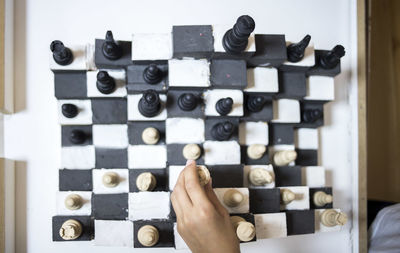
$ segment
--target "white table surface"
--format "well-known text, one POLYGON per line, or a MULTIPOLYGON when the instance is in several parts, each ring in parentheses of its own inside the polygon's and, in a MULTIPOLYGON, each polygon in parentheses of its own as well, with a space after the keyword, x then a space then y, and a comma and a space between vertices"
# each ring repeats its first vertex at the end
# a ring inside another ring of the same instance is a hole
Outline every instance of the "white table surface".
MULTIPOLYGON (((105 36, 106 30, 112 30, 116 39, 130 40, 131 32, 158 32, 169 31, 173 24, 233 24, 237 17, 243 14, 250 14, 255 20, 257 33, 272 33, 286 34, 287 40, 299 40, 307 33, 311 35, 316 48, 329 49, 340 42, 346 49, 346 55, 342 60, 342 72, 335 80, 335 101, 325 106, 325 126, 320 130, 321 144, 320 160, 328 171, 328 184, 334 187, 334 207, 343 209, 350 217, 349 222, 341 232, 296 236, 287 238, 262 240, 242 245, 242 252, 347 252, 358 251, 357 194, 357 135, 356 22, 356 1, 339 0, 333 1, 324 0, 296 1, 283 0, 277 1, 259 1, 255 0, 237 1, 228 0, 176 1, 154 0, 150 1, 94 0, 89 1, 77 0, 60 1, 52 0, 15 0, 15 61, 16 113, 10 116, 5 116, 5 156, 19 161, 17 165, 16 247, 18 252, 55 252, 59 253, 100 252, 111 252, 110 248, 98 247, 94 248, 90 242, 58 243, 51 242, 51 217, 55 213, 56 193, 58 182, 58 166, 60 158, 60 131, 57 121, 57 110, 53 84, 53 75, 48 66, 49 43, 56 38, 64 41, 67 45, 72 43, 83 44, 105 36)), ((174 249, 144 249, 118 248, 118 252, 174 252, 174 249)))

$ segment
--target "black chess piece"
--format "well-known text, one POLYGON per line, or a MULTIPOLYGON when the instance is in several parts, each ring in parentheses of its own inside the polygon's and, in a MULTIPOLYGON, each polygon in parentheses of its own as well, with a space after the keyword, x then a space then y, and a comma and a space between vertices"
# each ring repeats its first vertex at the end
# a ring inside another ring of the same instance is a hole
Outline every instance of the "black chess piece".
POLYGON ((247 100, 247 109, 251 112, 258 112, 262 110, 266 101, 265 101, 264 97, 260 96, 249 96, 247 100))
POLYGON ((101 93, 105 94, 109 94, 113 92, 115 90, 116 86, 115 80, 105 71, 99 71, 97 75, 97 80, 96 84, 97 88, 101 93))
POLYGON ((198 103, 198 99, 197 98, 194 94, 190 93, 182 93, 184 94, 180 95, 177 102, 180 109, 184 111, 191 111, 195 109, 198 103))
POLYGON ((86 138, 86 134, 81 130, 74 129, 76 130, 72 130, 70 134, 69 139, 73 144, 81 144, 85 142, 86 138))
POLYGON ((254 31, 255 27, 255 22, 250 16, 246 15, 241 15, 237 20, 235 24, 232 29, 228 30, 225 34, 222 41, 225 51, 232 54, 239 54, 245 50, 247 46, 250 34, 254 31))
POLYGON ((301 41, 297 43, 293 43, 287 46, 287 57, 288 61, 293 62, 293 63, 298 62, 303 59, 305 51, 305 50, 309 44, 311 37, 310 35, 306 35, 301 41))
POLYGON ((155 84, 160 82, 162 78, 163 73, 162 72, 155 64, 150 64, 148 67, 147 66, 143 72, 143 78, 147 84, 155 84))
POLYGON ((227 121, 219 123, 218 123, 213 126, 211 130, 211 134, 214 139, 220 141, 228 140, 230 138, 234 131, 234 126, 231 122, 227 121))
POLYGON ((307 123, 313 123, 322 117, 322 111, 319 109, 306 109, 308 110, 304 110, 302 116, 304 122, 307 123))
POLYGON ((216 106, 215 105, 216 110, 221 116, 225 116, 231 112, 233 106, 233 102, 232 98, 228 97, 227 98, 223 98, 217 101, 216 106))
POLYGON ((55 40, 51 42, 50 49, 51 50, 53 54, 53 58, 57 64, 65 66, 65 65, 69 65, 72 61, 73 60, 73 56, 72 52, 69 48, 64 46, 64 45, 61 41, 57 40, 55 40))
POLYGON ((122 50, 121 48, 114 39, 111 31, 107 31, 106 34, 105 41, 103 44, 102 50, 103 54, 107 59, 111 60, 115 60, 119 59, 122 55, 122 50))
POLYGON ((345 54, 345 50, 343 46, 341 45, 336 45, 333 49, 320 56, 320 65, 325 69, 330 69, 334 68, 339 64, 340 60, 340 58, 344 56, 345 54))
POLYGON ((63 115, 68 118, 72 118, 76 117, 78 113, 78 109, 76 105, 67 103, 65 104, 63 104, 61 108, 62 112, 63 115))
POLYGON ((158 93, 154 90, 150 89, 144 92, 142 97, 139 101, 138 108, 141 114, 145 116, 146 117, 152 117, 157 116, 159 112, 161 107, 160 99, 158 93))

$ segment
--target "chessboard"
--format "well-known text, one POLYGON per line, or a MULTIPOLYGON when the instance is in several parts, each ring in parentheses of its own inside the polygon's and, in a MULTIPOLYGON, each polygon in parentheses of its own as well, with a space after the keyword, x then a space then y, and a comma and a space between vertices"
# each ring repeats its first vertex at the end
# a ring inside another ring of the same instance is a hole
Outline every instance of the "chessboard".
POLYGON ((243 15, 229 26, 213 25, 196 25, 172 26, 172 33, 134 33, 131 41, 116 40, 111 30, 106 32, 105 38, 95 40, 94 44, 66 45, 57 39, 50 44, 50 68, 54 74, 54 87, 61 129, 61 159, 56 214, 52 219, 53 241, 93 241, 97 246, 162 247, 188 248, 176 230, 176 219, 170 200, 170 194, 187 159, 192 159, 209 170, 215 193, 236 223, 238 237, 242 243, 271 238, 275 238, 340 230, 347 220, 346 214, 333 207, 334 198, 332 188, 326 185, 325 169, 319 163, 319 138, 318 129, 324 125, 324 104, 334 99, 334 77, 340 73, 340 59, 346 53, 340 44, 329 50, 315 49, 310 34, 296 41, 286 41, 284 34, 254 34, 255 22, 250 16, 243 15), (139 234, 150 227, 156 240, 150 243, 140 239, 139 234), (244 237, 237 228, 244 223, 254 232, 244 237))

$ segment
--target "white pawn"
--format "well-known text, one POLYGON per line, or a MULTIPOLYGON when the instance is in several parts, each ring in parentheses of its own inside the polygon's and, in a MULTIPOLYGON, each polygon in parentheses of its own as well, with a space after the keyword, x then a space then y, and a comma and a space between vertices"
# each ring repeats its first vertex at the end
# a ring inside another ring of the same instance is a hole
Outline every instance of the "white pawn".
POLYGON ((160 137, 160 133, 159 132, 156 128, 152 127, 147 127, 149 128, 144 129, 142 133, 142 139, 145 144, 147 144, 151 145, 155 144, 159 141, 160 137))
POLYGON ((117 173, 115 172, 108 172, 104 174, 102 178, 103 185, 109 188, 111 188, 116 187, 119 183, 119 177, 117 173))
POLYGON ((76 220, 72 219, 65 221, 62 225, 59 231, 59 234, 62 239, 67 240, 74 240, 78 238, 82 233, 82 226, 80 222, 76 220))
POLYGON ((253 240, 256 234, 256 230, 254 225, 252 223, 248 222, 243 218, 239 216, 231 216, 230 219, 239 240, 245 242, 253 240))
POLYGON ((291 190, 287 189, 281 189, 281 200, 282 204, 288 204, 292 202, 294 200, 295 200, 296 195, 291 190))
POLYGON ((194 144, 189 144, 185 145, 182 151, 182 153, 185 159, 190 160, 197 160, 201 155, 201 150, 199 146, 200 145, 194 144))
POLYGON ((239 191, 235 189, 229 189, 224 193, 223 200, 224 204, 229 207, 236 207, 240 205, 244 200, 244 195, 239 191))
POLYGON ((254 159, 254 160, 262 158, 262 157, 266 151, 266 146, 261 144, 253 144, 249 146, 248 146, 247 150, 247 154, 249 158, 254 159))
POLYGON ((332 202, 333 200, 332 195, 326 193, 322 191, 318 191, 314 193, 313 197, 313 201, 316 206, 321 207, 327 204, 333 203, 332 202))
POLYGON ((321 215, 321 222, 324 226, 331 227, 338 225, 342 226, 346 224, 348 219, 346 214, 342 212, 339 212, 333 209, 326 209, 321 215))
POLYGON ((199 181, 201 186, 204 186, 209 183, 209 182, 211 178, 210 173, 206 166, 201 165, 197 165, 197 170, 199 177, 199 181))
POLYGON ((285 166, 296 160, 297 156, 297 152, 293 150, 283 150, 275 153, 273 157, 274 164, 278 166, 285 166))
POLYGON ((144 172, 139 175, 136 180, 136 184, 137 188, 141 191, 152 191, 156 186, 156 179, 152 173, 148 172, 144 172))
POLYGON ((153 246, 158 242, 159 238, 159 232, 156 227, 155 227, 151 225, 144 225, 146 226, 142 226, 138 231, 138 233, 137 237, 139 242, 144 246, 149 247, 153 246))
POLYGON ((66 208, 70 210, 76 210, 81 208, 83 204, 83 200, 81 196, 77 194, 69 194, 65 199, 64 203, 66 208))
POLYGON ((249 179, 250 183, 256 186, 260 186, 272 183, 273 181, 273 177, 271 174, 271 172, 263 168, 254 168, 256 169, 251 169, 249 175, 249 179))

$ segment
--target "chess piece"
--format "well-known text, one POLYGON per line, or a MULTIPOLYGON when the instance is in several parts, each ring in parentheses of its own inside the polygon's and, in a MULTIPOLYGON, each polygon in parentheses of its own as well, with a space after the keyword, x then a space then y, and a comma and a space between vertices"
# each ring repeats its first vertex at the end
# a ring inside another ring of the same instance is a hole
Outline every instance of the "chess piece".
POLYGON ((116 187, 119 183, 119 175, 115 172, 108 172, 103 175, 102 180, 104 186, 110 188, 116 187))
POLYGON ((281 203, 286 205, 290 203, 294 200, 295 200, 296 195, 291 190, 287 189, 281 189, 281 203))
POLYGON ((63 223, 59 231, 59 234, 62 239, 67 240, 74 240, 78 238, 82 233, 83 230, 82 227, 81 223, 78 221, 73 219, 69 219, 63 223))
POLYGON ((57 40, 53 40, 50 46, 50 50, 51 50, 53 54, 53 58, 56 63, 63 66, 69 65, 72 61, 73 60, 73 56, 72 52, 69 48, 64 46, 64 45, 61 41, 57 40))
POLYGON ((304 122, 307 123, 313 123, 322 117, 322 111, 319 109, 307 109, 309 110, 304 110, 302 116, 304 122))
POLYGON ((261 186, 272 183, 273 181, 273 177, 269 171, 263 168, 256 168, 251 170, 249 174, 249 179, 250 183, 256 186, 261 186))
POLYGON ((262 158, 264 154, 266 151, 266 146, 261 144, 253 144, 249 146, 248 145, 247 152, 247 156, 252 159, 256 160, 262 158))
POLYGON ((197 105, 198 101, 197 97, 194 94, 190 93, 185 93, 181 95, 180 95, 178 99, 178 105, 181 110, 186 111, 191 111, 195 109, 197 105))
POLYGON ((254 225, 252 223, 248 222, 243 218, 239 216, 231 216, 230 219, 239 240, 245 242, 253 240, 256 234, 256 230, 254 225))
POLYGON ((285 166, 296 160, 297 156, 297 155, 296 151, 292 150, 283 150, 275 153, 273 157, 274 164, 278 166, 285 166))
POLYGON ((224 204, 229 207, 236 207, 240 205, 244 200, 245 197, 244 196, 241 192, 235 189, 229 189, 224 193, 223 200, 224 204))
POLYGON ((141 245, 148 247, 154 246, 158 242, 159 238, 159 232, 156 227, 155 227, 151 225, 145 225, 140 228, 137 233, 137 238, 141 245))
POLYGON ((264 106, 266 101, 265 100, 262 96, 249 96, 247 100, 247 109, 251 112, 258 112, 262 110, 264 106))
POLYGON ((340 45, 336 45, 333 49, 321 55, 320 60, 320 64, 322 68, 327 69, 331 69, 336 67, 340 62, 340 58, 344 56, 345 55, 345 51, 344 47, 340 45))
POLYGON ((320 218, 321 218, 321 223, 325 226, 329 227, 333 227, 338 225, 342 226, 346 224, 348 219, 346 214, 342 212, 339 212, 333 209, 328 209, 324 211, 323 211, 320 218))
POLYGON ((311 37, 310 35, 306 35, 301 41, 297 43, 293 43, 287 46, 287 57, 288 61, 293 62, 293 63, 298 62, 303 59, 305 51, 311 39, 311 37))
POLYGON ((77 210, 81 208, 83 204, 83 200, 81 196, 77 194, 71 194, 67 196, 64 201, 65 207, 70 210, 77 210))
POLYGON ((137 188, 141 191, 152 191, 156 186, 156 179, 152 173, 148 172, 144 172, 139 175, 136 180, 136 184, 137 188))
POLYGON ((201 148, 196 144, 189 144, 185 145, 182 151, 182 153, 185 159, 190 160, 197 160, 201 155, 201 148))
POLYGON ((115 90, 116 86, 115 80, 105 71, 99 71, 97 74, 97 78, 96 85, 98 90, 103 94, 109 94, 113 92, 115 90))
POLYGON ((155 84, 160 82, 163 76, 163 75, 162 71, 158 68, 156 64, 151 64, 143 70, 143 78, 146 83, 151 84, 155 84))
POLYGON ((197 170, 199 177, 199 182, 201 186, 204 186, 209 183, 209 182, 211 178, 210 173, 206 166, 201 165, 197 165, 197 170))
POLYGON ((155 90, 149 89, 144 92, 142 97, 139 101, 138 108, 141 114, 146 117, 153 117, 159 114, 159 113, 161 106, 160 99, 158 94, 155 90))
POLYGON ((228 97, 227 98, 223 98, 218 100, 215 106, 216 111, 222 116, 225 116, 231 112, 233 106, 233 102, 232 98, 228 97))
POLYGON ((77 106, 73 104, 66 103, 62 105, 61 110, 63 115, 67 118, 73 118, 77 116, 78 112, 78 108, 77 106))
POLYGON ((156 128, 152 127, 147 127, 149 128, 144 129, 142 133, 142 139, 145 144, 149 144, 150 145, 155 144, 159 141, 160 137, 160 133, 159 132, 156 128))
POLYGON ((226 121, 224 122, 218 123, 213 126, 211 130, 211 134, 214 139, 220 141, 228 140, 230 138, 234 131, 234 126, 230 121, 226 121))
POLYGON ((332 203, 333 199, 332 195, 326 193, 322 191, 318 191, 314 193, 313 198, 313 202, 316 206, 321 207, 327 204, 328 204, 332 203))
POLYGON ((246 15, 241 15, 237 20, 235 24, 232 29, 228 30, 224 35, 222 43, 224 48, 227 53, 234 54, 239 54, 245 50, 248 44, 248 39, 250 35, 255 29, 255 22, 250 16, 246 15))
POLYGON ((110 60, 115 60, 119 59, 122 55, 122 51, 121 47, 117 44, 113 37, 113 35, 111 31, 107 31, 106 34, 105 40, 102 47, 103 56, 110 60))
POLYGON ((75 129, 76 130, 72 130, 69 137, 70 142, 74 144, 83 144, 86 140, 87 137, 85 133, 81 130, 75 129))

